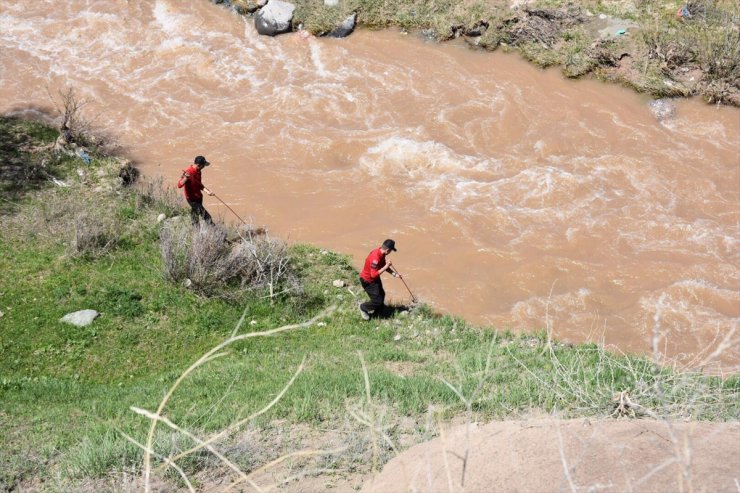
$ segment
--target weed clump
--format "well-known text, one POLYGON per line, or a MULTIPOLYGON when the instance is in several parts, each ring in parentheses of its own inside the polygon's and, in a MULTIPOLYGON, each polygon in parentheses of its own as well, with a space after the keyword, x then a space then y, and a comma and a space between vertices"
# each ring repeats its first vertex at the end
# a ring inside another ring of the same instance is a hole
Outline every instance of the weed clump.
POLYGON ((163 227, 160 238, 160 247, 163 263, 163 275, 170 281, 184 284, 203 296, 233 297, 237 295, 239 290, 254 290, 268 288, 270 298, 283 293, 300 290, 300 284, 291 264, 287 246, 283 241, 264 235, 241 234, 234 240, 229 239, 227 230, 220 226, 203 223, 192 227, 171 220, 163 227))
POLYGON ((78 214, 75 219, 73 240, 70 244, 72 256, 76 256, 92 258, 99 257, 107 253, 116 246, 121 236, 119 222, 115 216, 105 214, 103 215, 91 213, 87 211, 78 214))
POLYGON ((717 102, 738 104, 737 96, 740 91, 740 17, 728 2, 712 2, 702 0, 689 3, 682 9, 682 19, 655 19, 645 25, 638 35, 645 51, 647 62, 646 71, 650 70, 649 66, 663 76, 682 82, 686 75, 697 70, 701 75, 694 91, 700 93, 710 103, 717 102))

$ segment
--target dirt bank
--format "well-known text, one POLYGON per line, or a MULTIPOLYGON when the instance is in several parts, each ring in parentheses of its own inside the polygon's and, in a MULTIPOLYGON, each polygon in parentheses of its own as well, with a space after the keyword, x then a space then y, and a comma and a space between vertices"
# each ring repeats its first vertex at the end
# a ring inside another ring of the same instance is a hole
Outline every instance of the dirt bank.
POLYGON ((740 423, 675 423, 647 420, 547 420, 494 422, 483 426, 472 426, 468 437, 465 426, 454 429, 432 441, 414 446, 389 462, 380 474, 365 484, 363 493, 492 491, 509 492, 611 491, 616 492, 639 491, 664 492, 693 491, 736 491, 740 468, 740 423), (464 458, 467 452, 468 458, 466 467, 464 458))

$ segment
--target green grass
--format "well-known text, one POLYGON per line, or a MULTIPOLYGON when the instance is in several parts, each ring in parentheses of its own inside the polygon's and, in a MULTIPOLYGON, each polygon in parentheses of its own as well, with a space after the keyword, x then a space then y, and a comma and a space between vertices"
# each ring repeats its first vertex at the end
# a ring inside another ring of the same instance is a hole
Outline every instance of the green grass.
MULTIPOLYGON (((348 419, 347 407, 364 401, 365 389, 359 350, 367 363, 373 405, 383 406, 389 422, 409 416, 421 424, 431 404, 450 420, 467 409, 448 383, 469 401, 477 419, 517 417, 535 410, 570 416, 609 416, 614 393, 629 388, 634 399, 662 416, 720 420, 740 418, 740 378, 722 380, 656 368, 645 358, 617 356, 592 345, 569 347, 548 344, 545 334, 516 336, 471 326, 458 318, 434 314, 427 306, 383 320, 362 321, 357 312, 357 299, 346 289, 333 288, 332 279, 343 279, 355 293, 361 293, 351 259, 335 252, 324 253, 309 245, 293 245, 289 252, 304 289, 301 293, 269 299, 264 291, 246 291, 228 299, 201 297, 164 279, 158 243, 160 225, 152 219, 168 205, 141 197, 136 189, 94 195, 95 208, 115 215, 121 226, 116 247, 96 257, 70 255, 68 246, 73 219, 61 213, 46 218, 40 208, 72 198, 86 204, 90 186, 75 182, 72 195, 49 187, 25 192, 12 214, 0 217, 0 273, 0 465, 0 490, 38 477, 49 489, 62 491, 79 481, 141 466, 142 452, 123 438, 122 431, 144 442, 149 422, 129 410, 130 405, 154 411, 165 392, 191 363, 231 335, 243 314, 245 321, 239 333, 261 331, 308 320, 332 305, 337 309, 318 324, 273 336, 248 339, 229 346, 227 355, 198 368, 181 386, 165 408, 165 415, 181 426, 200 434, 215 432, 261 408, 286 385, 305 356, 306 367, 279 403, 251 425, 265 429, 279 420, 316 429, 331 428, 348 419), (103 313, 90 327, 80 328, 58 322, 65 313, 89 307, 103 313), (58 234, 41 234, 52 220, 58 234)), ((160 426, 155 439, 156 449, 165 454, 188 447, 188 440, 160 426)), ((53 134, 28 123, 29 139, 51 139, 53 134)), ((212 463, 199 456, 182 463, 191 471, 212 463)), ((106 166, 104 159, 96 157, 92 167, 106 166)), ((9 122, 0 118, 0 130, 9 122)), ((27 124, 14 122, 16 130, 27 124)))

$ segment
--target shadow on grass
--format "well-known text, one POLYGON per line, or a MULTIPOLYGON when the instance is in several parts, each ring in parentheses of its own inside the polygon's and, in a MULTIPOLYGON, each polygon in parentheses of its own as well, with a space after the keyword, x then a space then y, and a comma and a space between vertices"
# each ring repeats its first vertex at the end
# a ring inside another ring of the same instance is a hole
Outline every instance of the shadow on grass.
POLYGON ((371 319, 387 319, 392 318, 399 314, 403 312, 408 312, 411 310, 411 306, 403 305, 384 305, 383 307, 371 315, 371 319))
POLYGON ((4 203, 0 209, 0 215, 8 214, 12 211, 14 203, 21 199, 27 192, 41 188, 50 174, 45 169, 47 162, 51 160, 51 154, 50 149, 58 135, 56 131, 41 121, 48 118, 48 114, 45 108, 30 107, 21 109, 15 109, 5 115, 0 116, 0 192, 3 196, 4 203), (21 115, 35 119, 29 120, 23 119, 17 115, 21 115))

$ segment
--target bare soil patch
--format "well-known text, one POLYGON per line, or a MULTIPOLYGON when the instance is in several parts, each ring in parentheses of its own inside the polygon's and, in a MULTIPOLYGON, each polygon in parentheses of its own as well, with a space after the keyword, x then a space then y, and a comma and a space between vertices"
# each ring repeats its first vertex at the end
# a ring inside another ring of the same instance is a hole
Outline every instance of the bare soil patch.
POLYGON ((484 425, 463 426, 452 429, 429 442, 414 446, 389 462, 380 474, 366 482, 362 491, 366 493, 417 492, 499 491, 514 492, 597 491, 616 492, 639 491, 665 492, 680 491, 735 491, 740 480, 740 423, 668 422, 651 420, 572 420, 542 419, 540 420, 495 422, 484 425))

